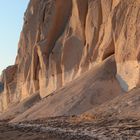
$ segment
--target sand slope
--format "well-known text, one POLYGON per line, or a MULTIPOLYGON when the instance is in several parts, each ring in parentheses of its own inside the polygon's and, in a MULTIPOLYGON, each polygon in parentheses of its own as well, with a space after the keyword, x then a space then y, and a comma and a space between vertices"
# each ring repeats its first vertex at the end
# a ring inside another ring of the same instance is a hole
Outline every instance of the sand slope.
POLYGON ((63 87, 63 88, 53 93, 47 97, 42 100, 38 103, 22 114, 18 115, 13 121, 31 120, 33 119, 44 118, 52 116, 73 115, 77 115, 85 112, 95 107, 96 106, 103 104, 103 103, 112 99, 121 94, 122 94, 122 91, 116 79, 115 80, 115 75, 116 71, 115 66, 114 56, 111 56, 101 64, 96 66, 96 68, 92 69, 88 72, 84 74, 79 78, 63 87))

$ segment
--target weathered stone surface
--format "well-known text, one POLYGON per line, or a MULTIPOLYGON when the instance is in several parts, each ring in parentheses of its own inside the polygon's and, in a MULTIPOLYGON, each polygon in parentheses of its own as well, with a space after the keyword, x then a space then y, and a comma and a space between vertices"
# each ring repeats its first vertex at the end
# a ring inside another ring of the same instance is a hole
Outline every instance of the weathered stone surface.
POLYGON ((115 44, 116 61, 117 65, 117 77, 122 87, 125 91, 128 91, 134 88, 135 87, 139 86, 139 77, 140 77, 139 73, 140 68, 139 67, 139 53, 140 41, 139 43, 140 33, 139 29, 140 23, 140 1, 138 0, 132 0, 128 1, 121 1, 116 8, 114 12, 113 20, 114 24, 113 26, 115 33, 114 32, 115 44), (119 21, 119 22, 116 21, 120 20, 119 21))
POLYGON ((140 18, 140 0, 30 0, 30 2, 24 17, 24 25, 21 33, 16 61, 14 66, 5 70, 3 73, 3 80, 1 80, 4 85, 4 90, 1 96, 1 100, 2 108, 7 108, 8 104, 22 100, 32 95, 37 91, 39 91, 42 98, 48 95, 54 91, 60 89, 67 84, 82 75, 87 71, 99 64, 113 54, 115 54, 116 69, 117 69, 116 77, 121 86, 124 91, 128 91, 139 86, 139 49, 139 40, 140 32, 139 34, 140 18))
POLYGON ((17 65, 12 65, 14 66, 10 66, 6 68, 3 72, 2 76, 1 77, 1 84, 3 88, 0 95, 0 110, 4 110, 8 108, 8 104, 11 104, 9 103, 19 101, 19 99, 15 93, 16 88, 17 84, 16 77, 17 69, 17 65))

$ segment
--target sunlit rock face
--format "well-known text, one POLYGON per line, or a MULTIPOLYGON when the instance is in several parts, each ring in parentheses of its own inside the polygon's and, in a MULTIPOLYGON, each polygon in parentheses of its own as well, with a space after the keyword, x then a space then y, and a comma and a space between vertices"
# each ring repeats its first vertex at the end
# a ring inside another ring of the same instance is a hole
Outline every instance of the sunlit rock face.
POLYGON ((135 1, 131 0, 129 1, 121 1, 116 8, 114 12, 114 19, 113 17, 114 23, 113 27, 114 29, 114 38, 116 43, 115 44, 115 51, 117 67, 117 78, 120 83, 122 87, 125 91, 128 91, 138 86, 139 86, 140 72, 139 64, 140 48, 140 29, 139 31, 140 23, 140 1, 138 0, 135 1))
POLYGON ((59 89, 78 77, 113 54, 115 54, 115 58, 117 69, 116 77, 121 86, 124 91, 128 91, 139 85, 139 74, 140 44, 140 2, 139 0, 30 0, 30 2, 24 16, 24 25, 22 30, 18 47, 18 52, 15 65, 8 68, 3 72, 2 80, 1 80, 4 85, 4 89, 1 95, 1 100, 2 108, 7 108, 8 104, 20 101, 39 91, 42 98, 59 89))

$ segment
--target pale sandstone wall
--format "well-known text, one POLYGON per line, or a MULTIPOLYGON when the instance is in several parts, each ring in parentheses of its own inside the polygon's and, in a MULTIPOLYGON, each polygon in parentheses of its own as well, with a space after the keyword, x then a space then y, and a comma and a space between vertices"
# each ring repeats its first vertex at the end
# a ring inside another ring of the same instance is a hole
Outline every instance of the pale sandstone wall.
MULTIPOLYGON (((2 81, 5 85, 4 91, 1 95, 1 104, 5 104, 3 108, 7 108, 9 103, 22 100, 39 90, 42 98, 48 95, 52 92, 60 88, 81 75, 95 65, 101 62, 114 53, 117 66, 117 74, 116 76, 123 90, 128 91, 135 87, 139 86, 139 57, 140 55, 139 50, 140 44, 139 40, 140 36, 139 30, 140 22, 140 0, 31 0, 25 14, 23 30, 22 30, 19 43, 18 52, 15 66, 16 70, 12 68, 15 73, 12 78, 14 80, 8 81, 5 77, 2 81)), ((5 72, 2 74, 9 78, 10 75, 5 72)))

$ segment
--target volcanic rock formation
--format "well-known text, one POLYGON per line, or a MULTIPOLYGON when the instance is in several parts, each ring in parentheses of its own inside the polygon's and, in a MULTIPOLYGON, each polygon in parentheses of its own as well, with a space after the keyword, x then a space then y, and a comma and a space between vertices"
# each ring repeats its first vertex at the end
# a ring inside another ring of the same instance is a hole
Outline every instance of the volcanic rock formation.
POLYGON ((45 107, 46 109, 46 114, 50 115, 79 114, 84 112, 96 105, 112 99, 123 92, 127 92, 140 85, 139 76, 140 70, 139 66, 140 52, 140 0, 30 0, 27 10, 24 17, 24 25, 22 30, 18 47, 18 52, 15 65, 11 66, 4 70, 1 77, 0 90, 0 106, 2 111, 8 108, 11 104, 15 104, 37 93, 43 98, 49 96, 45 107), (53 92, 56 95, 50 96, 53 92))

